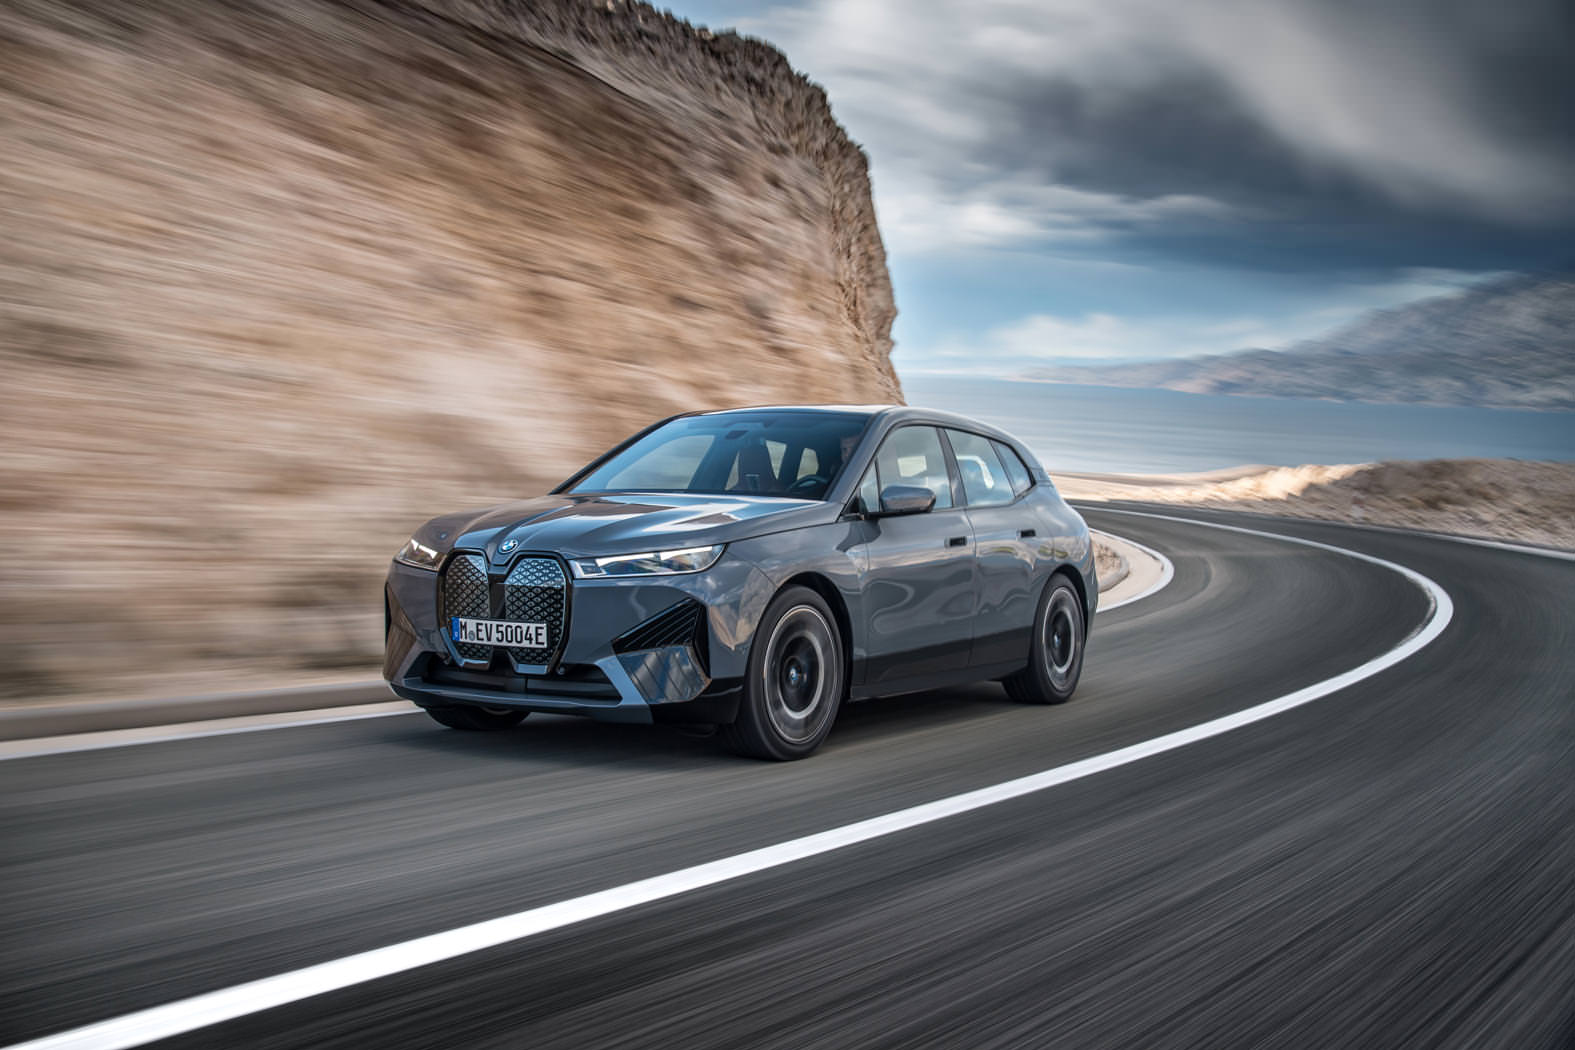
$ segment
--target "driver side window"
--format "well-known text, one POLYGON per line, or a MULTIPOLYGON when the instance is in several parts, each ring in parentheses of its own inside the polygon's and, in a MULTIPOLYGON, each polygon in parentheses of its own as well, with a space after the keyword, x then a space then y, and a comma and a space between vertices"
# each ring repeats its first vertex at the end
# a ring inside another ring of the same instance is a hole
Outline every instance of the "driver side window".
POLYGON ((876 457, 879 485, 881 491, 894 484, 929 488, 935 495, 935 510, 953 506, 950 476, 937 429, 929 426, 904 426, 892 432, 886 439, 876 457))

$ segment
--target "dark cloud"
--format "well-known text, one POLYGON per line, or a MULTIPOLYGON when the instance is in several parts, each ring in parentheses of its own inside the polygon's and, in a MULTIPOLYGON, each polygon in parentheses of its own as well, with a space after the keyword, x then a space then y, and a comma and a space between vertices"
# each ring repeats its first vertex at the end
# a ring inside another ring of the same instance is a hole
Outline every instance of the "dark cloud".
POLYGON ((1442 39, 1453 44, 1442 58, 1450 63, 1458 75, 1469 80, 1477 119, 1495 126, 1505 137, 1515 137, 1533 151, 1552 147, 1567 161, 1575 154, 1575 63, 1570 52, 1575 42, 1575 6, 1561 0, 1515 0, 1505 3, 1406 4, 1410 23, 1435 24, 1442 39))
POLYGON ((1225 201, 1259 203, 1313 196, 1353 197, 1364 192, 1360 182, 1339 170, 1302 161, 1287 141, 1243 110, 1231 88, 1208 70, 1196 69, 1173 73, 1147 90, 1114 93, 1067 78, 1019 79, 1012 85, 995 85, 991 136, 977 156, 990 166, 1082 188, 1129 196, 1197 195, 1225 201))
MULTIPOLYGON (((1179 47, 1156 61, 1147 77, 1122 76, 1107 67, 1070 76, 1054 70, 979 83, 975 88, 991 128, 976 157, 986 166, 1082 189, 1139 198, 1178 195, 1204 197, 1228 205, 1239 219, 1222 223, 1170 222, 1169 229, 1133 231, 1148 246, 1258 265, 1325 266, 1360 259, 1375 265, 1546 266, 1572 261, 1562 242, 1575 225, 1575 72, 1567 48, 1575 40, 1574 5, 1326 5, 1288 5, 1322 13, 1299 21, 1322 28, 1329 48, 1361 40, 1406 52, 1400 69, 1365 71, 1378 96, 1386 84, 1448 100, 1456 125, 1425 143, 1437 152, 1438 171, 1413 170, 1406 157, 1387 155, 1380 140, 1360 152, 1325 148, 1331 132, 1268 116, 1229 63, 1179 47), (1484 149, 1508 159, 1505 185, 1457 171, 1479 165, 1484 149)), ((1347 117, 1356 128, 1374 115, 1352 111, 1347 117)), ((1254 42, 1245 36, 1231 45, 1249 53, 1254 42)), ((1379 110, 1393 102, 1376 96, 1366 101, 1379 110)), ((1406 123, 1400 112, 1374 126, 1406 123)))
POLYGON ((1384 214, 1370 221, 1348 221, 1338 217, 1252 224, 1216 224, 1207 228, 1166 228, 1114 235, 1111 243, 1128 261, 1162 264, 1167 260, 1186 260, 1198 264, 1283 273, 1342 273, 1353 280, 1365 275, 1376 281, 1383 273, 1417 267, 1479 272, 1511 271, 1557 273, 1575 271, 1575 250, 1571 246, 1575 225, 1549 229, 1526 229, 1422 216, 1407 220, 1384 214))
POLYGON ((1002 237, 1088 238, 1095 233, 1141 252, 1174 253, 1245 267, 1442 266, 1484 269, 1533 268, 1569 264, 1568 238, 1575 229, 1575 66, 1575 5, 1544 0, 1485 3, 1454 0, 1187 0, 1048 0, 1040 4, 912 0, 885 10, 824 0, 765 30, 829 87, 839 112, 872 149, 878 179, 957 200, 959 215, 1013 214, 1024 222, 994 224, 1002 237), (1024 187, 1052 187, 1073 193, 1032 195, 1024 187))

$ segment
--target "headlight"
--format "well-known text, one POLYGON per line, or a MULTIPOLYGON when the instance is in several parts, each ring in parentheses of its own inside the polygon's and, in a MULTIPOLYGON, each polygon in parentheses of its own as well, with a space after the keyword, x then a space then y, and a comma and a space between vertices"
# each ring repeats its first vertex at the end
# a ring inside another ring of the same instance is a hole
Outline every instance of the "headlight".
POLYGON ((692 573, 707 570, 719 559, 725 548, 725 543, 714 546, 571 560, 574 573, 578 578, 597 578, 692 573))
POLYGON ((395 557, 396 561, 417 568, 436 571, 442 559, 442 555, 439 550, 423 544, 417 538, 411 537, 395 557))

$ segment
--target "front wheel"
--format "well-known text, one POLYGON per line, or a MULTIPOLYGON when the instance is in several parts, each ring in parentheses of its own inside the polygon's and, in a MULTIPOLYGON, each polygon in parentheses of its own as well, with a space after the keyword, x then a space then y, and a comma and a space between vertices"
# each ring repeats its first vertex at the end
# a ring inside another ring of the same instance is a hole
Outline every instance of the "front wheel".
POLYGON ((752 642, 744 691, 736 721, 721 730, 725 742, 738 753, 759 758, 782 761, 803 758, 816 750, 829 732, 842 699, 844 662, 841 641, 831 610, 818 594, 807 588, 792 586, 777 596, 767 608, 752 642))
POLYGON ((468 731, 482 731, 506 729, 518 725, 528 715, 527 711, 505 707, 487 707, 468 705, 454 705, 426 708, 426 713, 437 722, 449 728, 468 731))
POLYGON ((1002 680, 1011 699, 1024 703, 1059 704, 1071 698, 1080 677, 1086 633, 1083 606, 1073 585, 1065 576, 1055 575, 1041 600, 1036 615, 1027 667, 1002 680))

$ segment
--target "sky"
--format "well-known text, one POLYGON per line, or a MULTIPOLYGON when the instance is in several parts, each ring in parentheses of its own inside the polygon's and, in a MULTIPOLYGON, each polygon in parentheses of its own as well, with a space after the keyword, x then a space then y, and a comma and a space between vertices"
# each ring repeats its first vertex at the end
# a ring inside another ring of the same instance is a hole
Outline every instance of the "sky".
POLYGON ((1575 6, 1558 0, 831 0, 684 0, 671 9, 692 22, 768 40, 828 93, 835 115, 870 156, 875 203, 899 306, 894 358, 899 373, 963 372, 1010 375, 1036 363, 1142 360, 1251 348, 1282 349, 1384 308, 1510 274, 1575 267, 1575 6))

